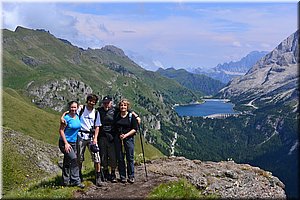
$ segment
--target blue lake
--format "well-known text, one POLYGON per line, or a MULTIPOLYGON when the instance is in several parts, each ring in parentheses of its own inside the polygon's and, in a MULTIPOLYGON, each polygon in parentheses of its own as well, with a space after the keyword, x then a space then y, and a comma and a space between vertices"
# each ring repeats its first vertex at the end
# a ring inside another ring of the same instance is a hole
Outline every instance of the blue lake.
POLYGON ((237 112, 233 110, 234 104, 230 103, 227 102, 221 99, 205 99, 205 102, 201 104, 191 104, 187 105, 177 106, 174 107, 175 111, 180 115, 178 116, 206 116, 214 114, 230 114, 237 113, 237 112))

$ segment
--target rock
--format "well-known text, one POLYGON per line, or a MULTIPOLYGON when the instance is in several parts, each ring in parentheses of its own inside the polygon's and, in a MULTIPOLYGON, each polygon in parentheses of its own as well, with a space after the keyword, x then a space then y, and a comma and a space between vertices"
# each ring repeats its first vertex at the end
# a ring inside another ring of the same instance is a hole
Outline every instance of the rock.
POLYGON ((121 57, 127 57, 122 49, 116 47, 116 46, 111 45, 107 45, 103 47, 102 46, 101 50, 110 52, 121 57))
POLYGON ((132 199, 136 198, 141 199, 145 199, 150 192, 157 186, 162 183, 173 181, 177 181, 181 178, 184 178, 201 190, 202 195, 209 195, 213 194, 222 198, 247 199, 286 199, 284 188, 284 184, 276 177, 273 176, 269 173, 257 167, 253 167, 247 164, 238 164, 231 161, 213 162, 208 161, 190 160, 183 157, 177 157, 173 156, 168 158, 163 158, 149 161, 146 163, 148 179, 145 178, 144 165, 135 166, 135 178, 136 182, 132 185, 127 183, 126 184, 116 183, 109 183, 104 187, 96 187, 92 185, 83 193, 79 191, 75 193, 75 198, 98 198, 113 198, 132 199))
POLYGON ((55 174, 61 171, 57 163, 52 162, 55 160, 59 157, 61 153, 58 147, 59 146, 54 146, 38 140, 31 137, 10 129, 4 128, 3 129, 3 134, 2 134, 4 142, 9 142, 8 144, 12 145, 19 148, 16 149, 18 153, 27 158, 27 159, 29 163, 30 161, 33 166, 37 166, 38 168, 39 169, 49 174, 55 174))
POLYGON ((199 189, 203 190, 203 194, 207 195, 210 194, 216 194, 221 196, 221 198, 274 198, 278 199, 287 198, 284 189, 284 185, 278 178, 263 170, 256 167, 253 167, 247 164, 239 164, 229 161, 215 162, 191 160, 181 157, 172 157, 172 158, 153 160, 147 167, 149 171, 168 176, 174 176, 180 178, 185 178, 199 189))
POLYGON ((88 85, 83 82, 73 79, 64 79, 60 80, 53 80, 46 83, 42 85, 35 85, 34 81, 29 83, 27 89, 29 94, 32 99, 32 102, 39 106, 39 107, 44 108, 48 107, 53 109, 57 111, 61 111, 66 110, 66 103, 72 100, 76 100, 80 102, 84 102, 87 95, 93 92, 92 88, 88 85))

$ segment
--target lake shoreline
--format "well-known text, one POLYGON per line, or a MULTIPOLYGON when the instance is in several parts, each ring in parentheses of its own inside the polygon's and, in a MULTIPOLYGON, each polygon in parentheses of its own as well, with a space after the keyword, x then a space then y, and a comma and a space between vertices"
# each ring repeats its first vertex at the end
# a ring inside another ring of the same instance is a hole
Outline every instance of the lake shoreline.
POLYGON ((211 99, 205 98, 207 99, 202 99, 200 103, 199 101, 186 104, 175 104, 173 107, 178 115, 182 117, 184 116, 203 117, 215 116, 222 117, 226 116, 225 117, 233 115, 235 116, 241 113, 233 109, 235 105, 232 102, 231 104, 229 99, 211 99))
POLYGON ((230 102, 230 99, 218 99, 214 98, 210 99, 209 98, 206 98, 202 99, 199 101, 189 103, 183 104, 175 104, 171 107, 174 108, 179 106, 183 106, 196 105, 202 104, 208 101, 224 101, 222 102, 226 103, 230 102))

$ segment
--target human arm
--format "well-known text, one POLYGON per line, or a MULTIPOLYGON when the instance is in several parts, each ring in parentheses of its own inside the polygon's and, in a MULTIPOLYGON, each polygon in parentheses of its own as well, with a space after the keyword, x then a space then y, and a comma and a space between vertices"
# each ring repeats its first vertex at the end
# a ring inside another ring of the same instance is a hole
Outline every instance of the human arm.
POLYGON ((102 126, 100 115, 100 114, 97 110, 96 115, 96 119, 94 132, 93 143, 96 144, 97 144, 98 137, 100 130, 100 126, 102 126))
POLYGON ((97 144, 97 140, 99 133, 99 128, 100 130, 99 126, 96 126, 95 129, 93 140, 93 144, 97 144))
POLYGON ((71 146, 66 139, 65 135, 64 130, 66 127, 67 126, 66 123, 60 123, 59 133, 64 143, 64 149, 66 153, 69 153, 70 152, 72 147, 71 146))
POLYGON ((121 133, 120 138, 120 139, 124 139, 132 136, 135 135, 138 129, 138 124, 137 120, 133 114, 132 119, 132 120, 130 124, 130 131, 129 131, 126 133, 121 133))
POLYGON ((130 131, 125 134, 121 134, 120 136, 120 140, 121 138, 122 140, 131 136, 135 134, 136 132, 136 130, 135 129, 131 129, 130 131))
POLYGON ((135 117, 137 121, 138 125, 139 124, 141 123, 141 119, 137 113, 133 111, 132 112, 132 113, 135 117))
POLYGON ((64 120, 65 115, 69 113, 69 111, 67 111, 63 113, 60 119, 60 123, 63 124, 67 125, 66 124, 65 118, 64 120))

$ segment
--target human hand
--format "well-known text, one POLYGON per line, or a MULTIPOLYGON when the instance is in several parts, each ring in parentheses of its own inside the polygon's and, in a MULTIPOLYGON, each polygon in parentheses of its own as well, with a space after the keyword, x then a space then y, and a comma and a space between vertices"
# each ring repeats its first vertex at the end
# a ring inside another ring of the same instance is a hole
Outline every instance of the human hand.
POLYGON ((65 143, 65 152, 68 153, 70 152, 72 147, 71 146, 68 142, 66 145, 65 143))
POLYGON ((93 144, 97 144, 97 138, 94 138, 92 141, 93 144))
POLYGON ((61 124, 65 124, 66 126, 66 120, 63 118, 60 119, 61 124))
POLYGON ((122 140, 126 138, 126 134, 121 134, 120 137, 121 141, 122 140))

